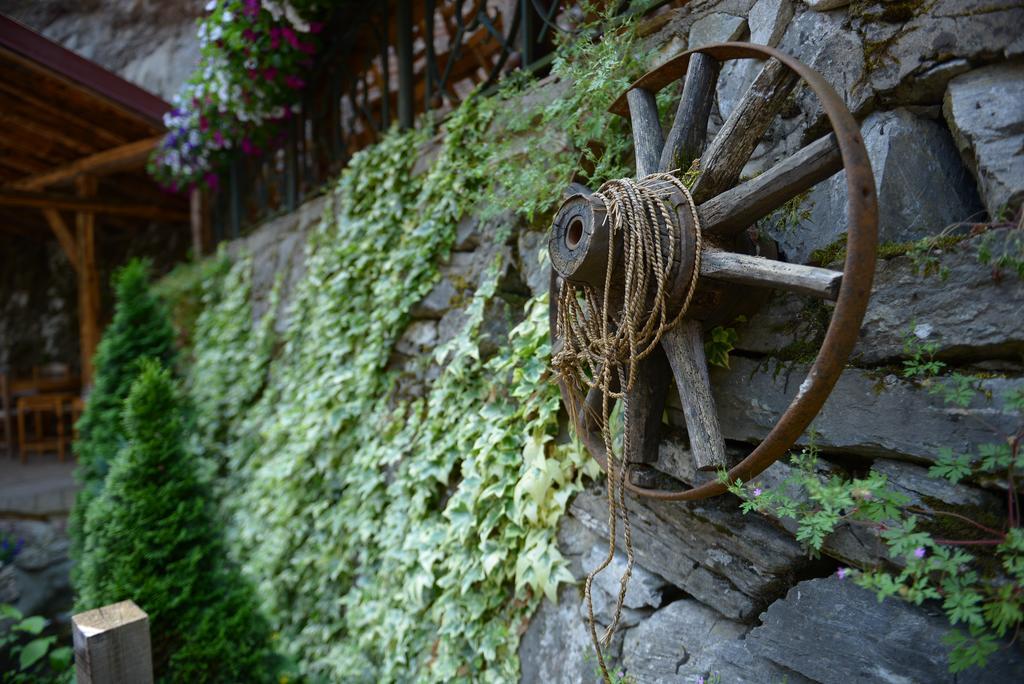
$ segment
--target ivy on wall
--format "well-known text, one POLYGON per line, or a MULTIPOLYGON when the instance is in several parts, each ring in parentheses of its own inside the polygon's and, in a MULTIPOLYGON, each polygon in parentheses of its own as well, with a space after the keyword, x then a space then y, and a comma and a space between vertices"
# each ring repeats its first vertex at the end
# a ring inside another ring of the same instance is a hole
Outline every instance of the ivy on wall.
MULTIPOLYGON (((595 44, 582 38, 562 47, 553 78, 568 85, 564 97, 544 98, 529 82, 512 81, 494 98, 469 98, 445 123, 440 152, 425 171, 413 173, 429 131, 391 132, 377 145, 358 154, 339 180, 307 248, 306 273, 286 311, 275 303, 260 321, 253 321, 250 262, 244 258, 212 270, 192 337, 191 392, 196 408, 196 448, 203 454, 220 498, 233 554, 256 585, 284 650, 310 675, 345 681, 454 680, 510 681, 517 677, 519 637, 542 596, 555 597, 559 582, 572 580, 554 541, 557 524, 573 494, 597 468, 578 445, 558 439, 559 393, 548 377, 547 296, 528 301, 509 337, 488 357, 479 346, 485 308, 497 295, 508 256, 500 251, 466 304, 463 330, 426 360, 440 373, 420 399, 401 398, 397 373, 386 370, 391 350, 409 321, 409 310, 427 294, 439 276, 438 264, 451 250, 458 222, 470 208, 513 209, 526 220, 538 220, 552 211, 562 189, 582 166, 585 181, 622 173, 629 135, 605 110, 640 67, 633 30, 627 24, 595 44), (524 149, 515 136, 540 129, 560 131, 560 139, 524 149), (287 317, 281 337, 273 333, 279 316, 287 317)), ((508 226, 486 239, 508 240, 508 226)))

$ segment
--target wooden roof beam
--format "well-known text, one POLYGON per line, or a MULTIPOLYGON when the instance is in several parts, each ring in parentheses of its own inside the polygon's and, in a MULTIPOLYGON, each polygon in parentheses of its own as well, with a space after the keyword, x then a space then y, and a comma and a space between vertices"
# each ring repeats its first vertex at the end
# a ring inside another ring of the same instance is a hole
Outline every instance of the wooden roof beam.
POLYGON ((151 152, 162 140, 164 136, 154 136, 90 155, 55 169, 12 184, 13 188, 24 190, 40 190, 49 186, 69 181, 82 174, 103 175, 129 170, 134 170, 144 166, 151 152))
POLYGON ((190 220, 188 211, 175 210, 151 204, 135 204, 90 197, 79 197, 50 193, 43 193, 4 189, 0 191, 0 207, 19 207, 37 209, 50 209, 127 216, 165 222, 186 223, 190 220))

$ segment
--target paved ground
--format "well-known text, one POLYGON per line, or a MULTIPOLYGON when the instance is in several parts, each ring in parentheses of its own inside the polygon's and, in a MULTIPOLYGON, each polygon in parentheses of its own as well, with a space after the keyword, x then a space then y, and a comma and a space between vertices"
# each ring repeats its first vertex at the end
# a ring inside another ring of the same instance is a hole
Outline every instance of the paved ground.
POLYGON ((76 463, 69 455, 64 463, 59 462, 56 454, 31 454, 26 465, 19 460, 0 453, 0 517, 7 514, 48 517, 63 517, 69 511, 74 500, 76 485, 72 475, 76 463))

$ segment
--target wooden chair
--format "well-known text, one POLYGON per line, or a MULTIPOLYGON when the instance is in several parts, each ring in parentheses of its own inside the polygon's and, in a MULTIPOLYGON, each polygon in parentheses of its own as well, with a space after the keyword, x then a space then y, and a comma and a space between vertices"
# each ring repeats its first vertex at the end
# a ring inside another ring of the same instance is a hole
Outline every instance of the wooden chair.
POLYGON ((26 463, 28 450, 33 450, 39 453, 50 450, 56 450, 60 461, 65 461, 66 443, 64 421, 64 406, 75 399, 73 395, 50 393, 24 396, 17 399, 19 447, 22 463, 26 463), (53 415, 56 427, 56 436, 48 436, 44 430, 44 415, 53 415), (30 440, 26 433, 26 418, 31 414, 34 420, 34 434, 30 440))

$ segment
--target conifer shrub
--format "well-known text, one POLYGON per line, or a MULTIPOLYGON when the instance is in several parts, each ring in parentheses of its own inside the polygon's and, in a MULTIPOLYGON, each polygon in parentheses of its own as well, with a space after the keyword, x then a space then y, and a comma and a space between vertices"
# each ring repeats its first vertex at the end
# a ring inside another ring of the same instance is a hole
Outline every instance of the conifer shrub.
MULTIPOLYGON (((69 523, 72 559, 80 560, 84 543, 83 536, 89 503, 101 492, 111 459, 125 443, 121 415, 124 401, 138 373, 138 360, 144 357, 158 359, 169 367, 174 358, 174 335, 165 306, 151 289, 149 261, 133 259, 115 273, 112 280, 115 297, 115 315, 103 334, 94 358, 95 385, 88 397, 85 409, 77 425, 79 436, 74 448, 79 463, 76 474, 80 487, 69 523)), ((71 579, 76 580, 78 572, 74 570, 71 579)))
POLYGON ((85 528, 85 544, 80 571, 79 602, 91 608, 131 598, 149 615, 155 676, 162 682, 268 682, 275 669, 269 648, 269 628, 256 607, 255 595, 238 570, 228 560, 225 545, 213 517, 209 493, 198 475, 196 457, 186 447, 188 414, 169 371, 153 360, 145 360, 123 408, 125 444, 112 463, 103 491, 90 503, 85 528))

